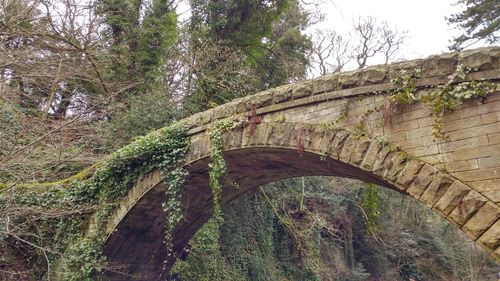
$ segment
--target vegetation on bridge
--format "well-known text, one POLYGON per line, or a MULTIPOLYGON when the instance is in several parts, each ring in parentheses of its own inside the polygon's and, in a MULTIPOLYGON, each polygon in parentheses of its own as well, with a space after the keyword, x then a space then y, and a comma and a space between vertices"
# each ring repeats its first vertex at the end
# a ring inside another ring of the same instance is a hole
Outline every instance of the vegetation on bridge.
MULTIPOLYGON (((181 193, 187 171, 182 166, 188 148, 187 127, 176 120, 256 92, 307 78, 312 66, 323 74, 343 71, 351 61, 363 69, 375 55, 384 56, 387 64, 402 44, 401 33, 372 18, 361 19, 353 26, 352 35, 359 40, 348 41, 333 31, 320 31, 309 37, 304 31, 319 19, 316 10, 307 10, 300 0, 218 1, 188 0, 192 16, 184 23, 177 23, 176 1, 144 0, 98 0, 70 1, 0 0, 0 280, 7 280, 89 280, 99 279, 103 271, 113 271, 101 255, 108 222, 118 203, 140 177, 159 169, 166 184, 165 220, 167 248, 171 249, 172 231, 182 218, 181 193)), ((211 146, 210 186, 214 196, 215 218, 203 228, 191 243, 190 255, 177 263, 171 279, 186 280, 360 280, 399 278, 407 280, 411 274, 434 280, 476 280, 490 278, 492 264, 483 254, 458 244, 463 242, 450 226, 423 212, 414 202, 372 187, 366 188, 348 181, 319 178, 281 181, 244 196, 227 206, 220 206, 221 182, 226 173, 222 147, 224 133, 236 124, 225 120, 213 123, 210 129, 211 146), (332 193, 332 184, 343 191, 332 193), (425 222, 432 221, 427 228, 419 228, 425 222), (382 207, 381 200, 391 204, 382 207)), ((435 109, 437 135, 442 136, 438 118, 467 99, 485 96, 492 88, 486 83, 455 84, 464 72, 460 71, 449 83, 422 99, 435 109)), ((393 82, 402 88, 393 95, 393 103, 413 103, 414 76, 410 75, 393 82)), ((332 126, 338 126, 349 112, 343 112, 332 126)), ((498 37, 486 35, 495 43, 498 37)), ((453 21, 466 18, 465 13, 453 21)))

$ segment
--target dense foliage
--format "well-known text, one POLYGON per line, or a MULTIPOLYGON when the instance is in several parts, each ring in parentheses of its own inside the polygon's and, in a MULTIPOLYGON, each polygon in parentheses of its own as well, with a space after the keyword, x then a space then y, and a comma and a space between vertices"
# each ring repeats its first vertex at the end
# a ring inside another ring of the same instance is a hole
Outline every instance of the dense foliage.
MULTIPOLYGON (((310 74, 339 72, 351 61, 363 69, 375 55, 382 55, 388 64, 400 46, 405 35, 372 18, 361 19, 353 25, 352 40, 347 40, 332 30, 316 32, 312 37, 305 32, 319 16, 304 7, 321 1, 277 0, 188 0, 191 16, 179 23, 176 7, 182 1, 146 0, 0 0, 0 280, 47 280, 57 275, 63 280, 99 280, 102 271, 111 270, 102 254, 104 228, 119 200, 139 178, 155 170, 160 170, 166 183, 165 220, 165 242, 171 255, 172 231, 182 218, 181 193, 187 170, 182 166, 188 145, 185 126, 174 121, 189 115, 265 89, 305 79, 310 74)), ((464 240, 452 227, 424 211, 418 204, 372 185, 364 187, 359 183, 341 179, 303 178, 272 183, 225 206, 220 206, 219 197, 227 173, 222 147, 224 133, 238 124, 222 119, 209 128, 211 144, 210 187, 213 192, 215 215, 190 242, 187 259, 176 262, 172 279, 182 280, 408 280, 410 276, 427 280, 488 280, 494 267, 484 254, 462 244, 464 240)), ((420 99, 433 108, 437 119, 447 110, 452 110, 468 99, 486 95, 492 87, 486 83, 457 83, 468 70, 463 68, 444 85, 425 97, 414 97, 416 74, 404 74, 392 82, 401 87, 390 97, 395 104, 409 103, 420 99)), ((468 31, 467 36, 487 36, 492 43, 497 40, 498 14, 482 9, 490 27, 478 33, 468 31)), ((451 21, 462 22, 478 11, 469 9, 451 21)), ((344 111, 328 127, 337 127, 348 114, 344 111)), ((480 21, 475 17, 466 27, 477 28, 480 21)), ((362 137, 364 129, 360 123, 355 133, 362 137)), ((482 7, 491 7, 491 1, 483 1, 482 7)))
MULTIPOLYGON (((110 215, 117 206, 120 198, 125 195, 138 179, 158 168, 168 182, 166 193, 169 196, 164 208, 168 214, 167 229, 178 222, 182 216, 178 197, 186 172, 182 166, 188 146, 185 127, 181 124, 174 124, 151 133, 118 150, 93 166, 91 177, 84 174, 80 177, 74 177, 62 182, 40 185, 18 185, 0 198, 2 215, 0 221, 6 228, 0 234, 2 252, 14 251, 12 257, 26 257, 32 271, 25 273, 6 271, 2 275, 8 279, 17 278, 21 280, 41 280, 52 276, 51 267, 56 266, 59 278, 66 280, 93 280, 103 269, 102 247, 105 228, 110 215), (93 216, 89 226, 90 215, 93 216)), ((12 262, 7 255, 3 261, 7 266, 12 262)))
POLYGON ((189 255, 186 260, 177 263, 174 269, 174 280, 323 280, 342 281, 381 280, 408 280, 411 276, 418 280, 486 280, 496 281, 494 274, 499 268, 486 254, 479 250, 451 225, 412 199, 386 189, 346 179, 310 177, 291 179, 266 185, 257 191, 244 195, 223 207, 224 222, 220 228, 220 239, 213 240, 217 225, 213 220, 206 224, 190 242, 189 255))

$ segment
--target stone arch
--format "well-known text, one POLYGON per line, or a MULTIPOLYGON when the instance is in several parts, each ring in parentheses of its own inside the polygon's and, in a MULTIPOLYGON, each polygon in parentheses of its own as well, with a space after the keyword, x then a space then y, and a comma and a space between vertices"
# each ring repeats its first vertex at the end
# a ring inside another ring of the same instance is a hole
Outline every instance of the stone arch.
MULTIPOLYGON (((221 205, 225 204, 243 193, 269 182, 290 177, 319 175, 348 177, 378 184, 415 198, 460 228, 473 239, 478 241, 497 258, 499 253, 498 236, 500 232, 499 211, 498 205, 447 173, 387 143, 342 129, 334 129, 319 125, 292 123, 262 123, 255 126, 241 126, 225 134, 224 152, 230 177, 225 183, 221 197, 221 205), (233 187, 232 182, 238 183, 238 187, 233 187)), ((164 214, 160 205, 165 201, 164 188, 159 172, 154 172, 138 181, 122 201, 109 222, 104 253, 110 263, 128 275, 107 272, 109 280, 158 280, 164 277, 175 261, 167 258, 164 242, 164 214)), ((185 208, 185 218, 173 232, 173 248, 181 257, 183 248, 200 227, 207 221, 213 211, 211 190, 208 186, 208 164, 210 160, 210 139, 206 130, 199 130, 190 136, 191 142, 186 160, 186 166, 190 172, 183 190, 182 201, 185 208)))

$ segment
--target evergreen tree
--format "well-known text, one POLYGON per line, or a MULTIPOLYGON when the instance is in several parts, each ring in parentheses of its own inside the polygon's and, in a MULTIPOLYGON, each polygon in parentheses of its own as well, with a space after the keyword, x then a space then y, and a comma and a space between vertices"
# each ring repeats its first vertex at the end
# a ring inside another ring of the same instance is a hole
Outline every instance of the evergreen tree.
POLYGON ((469 46, 481 40, 486 40, 487 43, 493 44, 498 42, 500 38, 499 32, 500 30, 500 2, 497 0, 459 0, 457 4, 465 6, 464 10, 448 18, 448 23, 458 25, 465 32, 454 40, 453 44, 450 48, 454 50, 460 50, 469 46))

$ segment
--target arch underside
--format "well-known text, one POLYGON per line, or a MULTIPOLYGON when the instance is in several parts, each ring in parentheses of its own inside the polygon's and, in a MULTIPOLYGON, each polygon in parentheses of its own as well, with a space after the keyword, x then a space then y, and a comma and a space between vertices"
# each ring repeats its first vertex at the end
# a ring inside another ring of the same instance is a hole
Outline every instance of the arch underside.
MULTIPOLYGON (((228 179, 224 180, 224 186, 221 196, 222 206, 242 194, 267 183, 282 179, 301 176, 333 176, 350 178, 378 184, 416 198, 463 229, 467 226, 466 222, 475 220, 483 209, 487 207, 488 200, 467 187, 463 183, 425 163, 410 157, 403 152, 376 141, 358 137, 343 130, 338 130, 331 132, 309 126, 307 132, 292 124, 265 124, 257 126, 256 132, 247 129, 238 129, 226 135, 224 156, 228 167, 228 179), (280 136, 273 139, 272 135, 280 136)), ((167 250, 164 241, 165 215, 162 209, 162 203, 166 201, 163 183, 159 180, 145 191, 130 191, 136 198, 127 201, 126 211, 109 236, 105 246, 104 254, 113 270, 106 273, 109 280, 164 280, 176 260, 166 256, 167 250)), ((210 217, 213 211, 213 198, 208 182, 209 147, 207 143, 207 135, 192 139, 190 151, 187 156, 189 173, 182 192, 182 205, 184 209, 184 218, 173 233, 173 248, 178 257, 182 257, 184 248, 195 233, 210 217)), ((495 223, 496 219, 490 222, 482 222, 480 229, 474 224, 465 231, 472 239, 477 239, 495 223)), ((489 252, 494 252, 496 245, 492 245, 489 252)))
MULTIPOLYGON (((221 198, 222 205, 226 204, 235 198, 244 193, 270 182, 293 177, 304 176, 334 176, 351 178, 371 182, 399 191, 396 187, 379 177, 355 167, 330 158, 320 159, 320 155, 309 152, 305 152, 299 157, 297 150, 292 149, 256 147, 229 151, 224 153, 227 164, 229 177, 225 182, 221 198)), ((162 203, 166 200, 163 183, 159 183, 143 196, 127 214, 115 231, 108 239, 104 253, 110 263, 111 267, 123 273, 108 272, 107 277, 111 280, 158 280, 167 259, 164 241, 165 215, 162 209, 162 203)), ((213 211, 213 198, 208 183, 208 170, 209 156, 192 163, 189 167, 190 172, 185 184, 182 203, 185 207, 183 223, 174 231, 174 248, 181 257, 184 247, 196 232, 210 217, 213 211)), ((167 267, 171 267, 175 260, 168 260, 167 267)))

